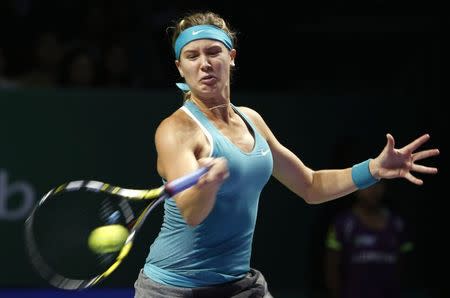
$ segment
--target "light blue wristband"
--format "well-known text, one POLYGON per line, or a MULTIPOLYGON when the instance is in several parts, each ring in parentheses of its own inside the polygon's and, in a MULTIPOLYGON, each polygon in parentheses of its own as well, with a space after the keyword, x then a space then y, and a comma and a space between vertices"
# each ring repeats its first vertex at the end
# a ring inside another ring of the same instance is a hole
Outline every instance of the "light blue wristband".
POLYGON ((369 159, 365 161, 358 164, 355 164, 352 168, 352 179, 354 183, 357 187, 359 189, 363 189, 368 187, 380 181, 373 177, 371 173, 370 174, 369 164, 371 159, 369 159))

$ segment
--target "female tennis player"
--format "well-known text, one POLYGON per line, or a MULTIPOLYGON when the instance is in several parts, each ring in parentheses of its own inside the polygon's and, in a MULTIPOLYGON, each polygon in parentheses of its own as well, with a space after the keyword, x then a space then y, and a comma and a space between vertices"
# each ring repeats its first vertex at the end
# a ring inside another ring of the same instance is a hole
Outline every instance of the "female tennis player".
POLYGON ((188 14, 178 21, 173 31, 173 45, 176 66, 185 82, 177 84, 184 92, 185 100, 183 106, 161 122, 155 134, 158 173, 166 180, 171 180, 191 172, 202 166, 210 167, 209 172, 204 175, 195 186, 166 201, 164 207, 165 214, 160 232, 150 248, 150 252, 135 284, 135 298, 169 297, 272 297, 262 273, 251 267, 250 261, 259 197, 264 186, 272 175, 309 204, 317 204, 344 196, 356 190, 368 187, 381 179, 404 178, 419 186, 424 182, 412 173, 437 174, 437 168, 420 165, 415 162, 440 154, 437 149, 415 151, 430 138, 428 134, 423 135, 402 148, 396 150, 393 136, 387 133, 387 142, 380 155, 357 163, 352 167, 343 169, 315 170, 308 167, 292 152, 279 142, 259 114, 250 108, 233 106, 230 88, 230 74, 236 59, 235 34, 221 17, 211 12, 188 14))

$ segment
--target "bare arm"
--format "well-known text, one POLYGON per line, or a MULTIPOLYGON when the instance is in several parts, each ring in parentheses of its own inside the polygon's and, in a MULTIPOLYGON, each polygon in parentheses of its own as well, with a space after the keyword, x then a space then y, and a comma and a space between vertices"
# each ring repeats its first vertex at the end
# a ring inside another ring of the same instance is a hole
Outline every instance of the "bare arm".
POLYGON ((292 152, 280 143, 258 113, 248 108, 243 108, 247 115, 249 115, 255 123, 262 134, 266 139, 272 152, 274 163, 273 176, 293 192, 304 199, 307 203, 316 204, 337 198, 343 196, 357 189, 353 182, 351 176, 351 168, 335 170, 323 170, 315 171, 308 167, 292 152))
POLYGON ((292 191, 304 199, 307 203, 314 204, 320 203, 344 196, 356 190, 357 189, 352 180, 351 175, 351 168, 331 170, 323 170, 315 171, 305 166, 297 156, 281 144, 274 137, 269 144, 272 151, 274 162, 273 176, 292 191))
MULTIPOLYGON (((303 164, 303 162, 293 153, 279 142, 259 114, 251 109, 243 108, 244 111, 250 116, 266 139, 271 149, 274 160, 273 176, 292 191, 309 203, 316 204, 324 202, 344 196, 358 189, 352 180, 352 168, 339 169, 313 170, 303 164)), ((438 155, 439 151, 435 149, 413 152, 430 138, 428 135, 424 135, 399 150, 394 148, 394 140, 392 136, 387 134, 387 144, 379 156, 371 160, 369 166, 371 174, 377 179, 385 178, 389 179, 402 177, 418 185, 423 184, 422 180, 418 179, 411 174, 411 171, 429 174, 437 173, 438 169, 415 164, 416 161, 433 156, 438 155)))
POLYGON ((195 127, 179 111, 162 122, 158 127, 155 136, 155 141, 158 157, 157 164, 159 174, 167 180, 170 181, 187 174, 203 166, 211 168, 199 181, 195 186, 181 193, 174 198, 179 209, 187 224, 193 226, 197 225, 203 221, 208 215, 214 206, 216 194, 220 186, 228 176, 228 170, 226 160, 222 158, 202 158, 203 146, 207 146, 207 143, 201 138, 202 134, 198 134, 198 129, 195 127))

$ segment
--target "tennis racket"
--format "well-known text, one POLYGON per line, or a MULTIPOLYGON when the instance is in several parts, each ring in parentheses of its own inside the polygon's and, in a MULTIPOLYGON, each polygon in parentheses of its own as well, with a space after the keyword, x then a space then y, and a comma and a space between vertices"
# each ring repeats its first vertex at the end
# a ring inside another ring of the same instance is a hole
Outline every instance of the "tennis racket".
POLYGON ((97 284, 111 274, 121 263, 131 250, 136 234, 150 213, 163 201, 196 184, 200 177, 207 172, 208 168, 201 168, 189 174, 153 189, 128 189, 93 180, 70 181, 48 191, 36 205, 25 222, 25 240, 28 253, 32 264, 38 273, 53 286, 64 289, 73 290, 87 288, 97 284), (130 233, 121 247, 113 252, 103 253, 93 252, 88 245, 88 239, 91 232, 98 227, 115 224, 125 227, 130 233), (130 205, 131 200, 145 202, 138 216, 130 205))

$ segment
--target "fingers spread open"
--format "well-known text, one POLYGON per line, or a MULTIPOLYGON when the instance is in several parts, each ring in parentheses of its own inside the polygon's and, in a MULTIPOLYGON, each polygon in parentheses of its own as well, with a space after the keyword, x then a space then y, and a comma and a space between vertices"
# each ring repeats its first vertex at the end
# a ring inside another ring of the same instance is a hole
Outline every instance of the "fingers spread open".
POLYGON ((412 156, 413 160, 415 161, 430 157, 439 155, 439 153, 440 153, 438 149, 428 149, 430 150, 426 150, 415 153, 412 156))
POLYGON ((408 151, 413 152, 419 147, 427 141, 428 141, 430 137, 428 134, 425 134, 420 137, 416 139, 409 144, 404 147, 404 149, 408 151))
POLYGON ((413 183, 417 185, 421 185, 423 184, 423 180, 417 178, 410 173, 407 173, 405 176, 406 179, 413 183))
POLYGON ((413 164, 412 168, 410 169, 413 171, 426 174, 436 174, 438 171, 438 169, 434 167, 430 167, 421 165, 413 164))
POLYGON ((387 146, 389 150, 393 150, 395 146, 395 141, 392 135, 388 133, 387 135, 386 133, 387 141, 387 146))

